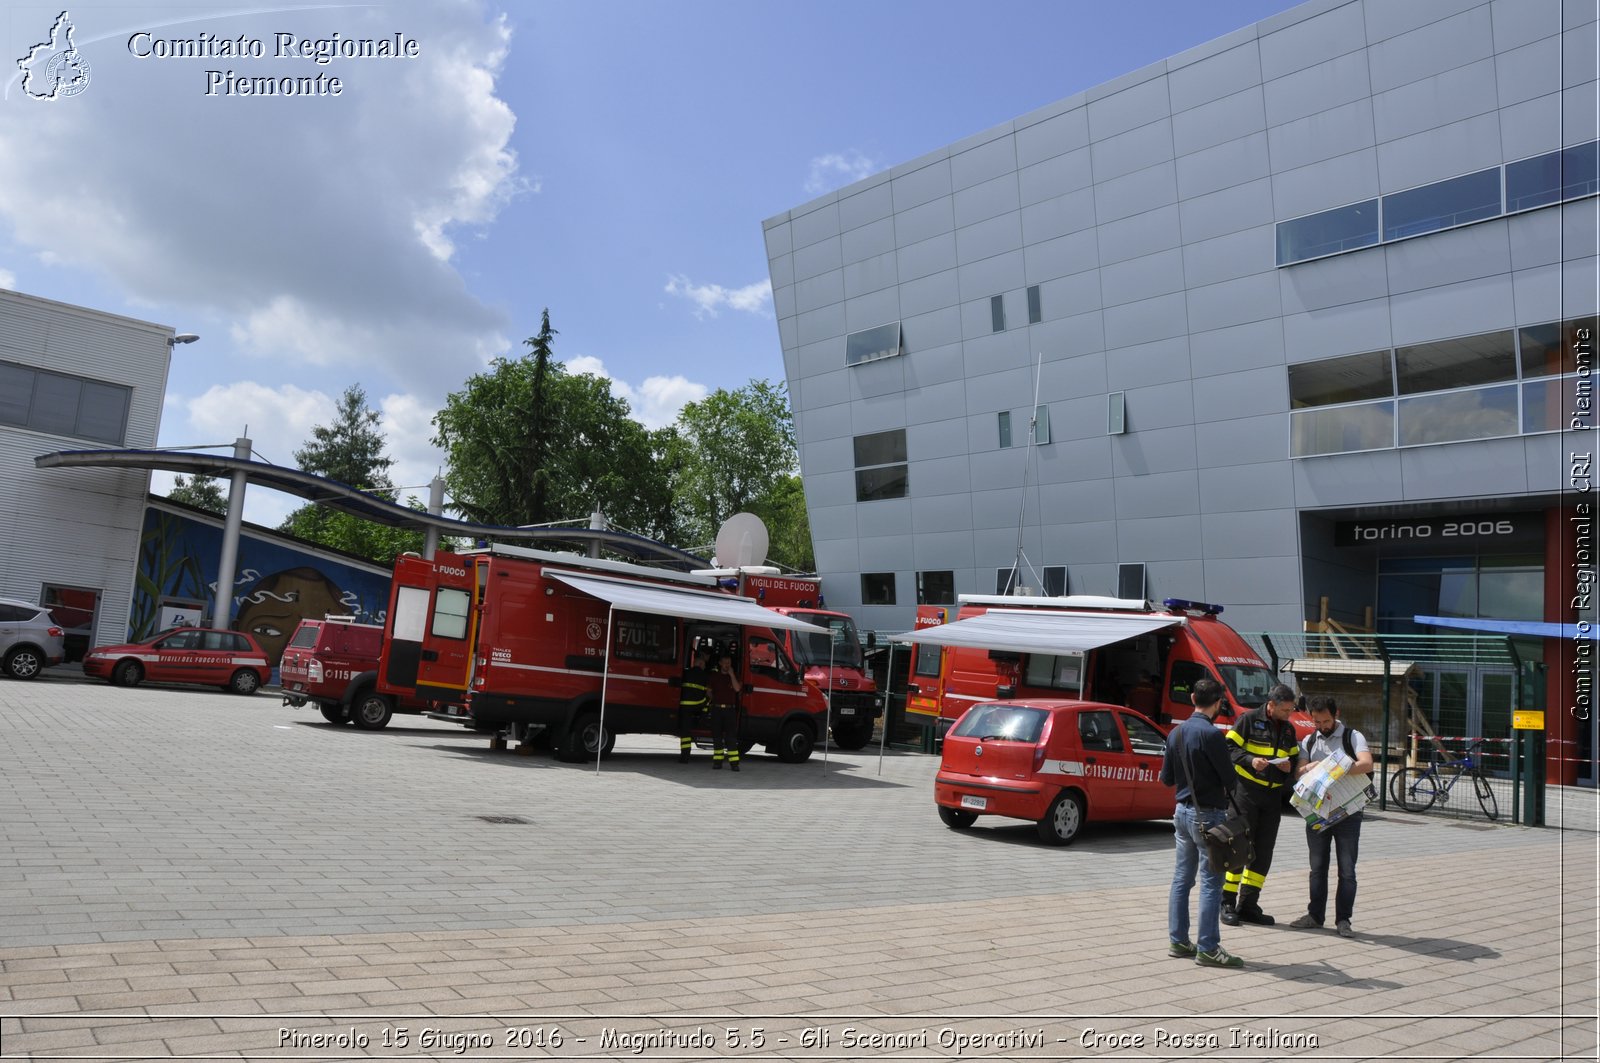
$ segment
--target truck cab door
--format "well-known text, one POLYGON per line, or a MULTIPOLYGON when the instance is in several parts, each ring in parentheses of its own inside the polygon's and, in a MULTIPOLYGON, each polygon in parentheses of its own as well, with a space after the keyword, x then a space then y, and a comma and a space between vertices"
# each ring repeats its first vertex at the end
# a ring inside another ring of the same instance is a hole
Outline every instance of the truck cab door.
POLYGON ((396 566, 387 621, 382 664, 384 680, 388 685, 407 690, 435 687, 447 700, 459 701, 470 680, 475 609, 475 567, 472 560, 441 552, 434 559, 400 558, 396 566))

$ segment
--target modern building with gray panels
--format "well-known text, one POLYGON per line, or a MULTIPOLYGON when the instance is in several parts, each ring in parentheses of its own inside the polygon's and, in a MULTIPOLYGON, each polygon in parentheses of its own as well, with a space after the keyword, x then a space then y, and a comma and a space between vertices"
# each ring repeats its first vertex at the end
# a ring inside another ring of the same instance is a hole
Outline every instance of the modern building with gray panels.
MULTIPOLYGON (((1130 594, 1221 602, 1239 630, 1293 631, 1321 615, 1391 631, 1416 630, 1415 614, 1571 621, 1592 488, 1573 463, 1590 452, 1597 278, 1597 4, 1592 0, 1316 0, 768 218, 763 227, 816 554, 829 605, 851 610, 868 629, 907 630, 916 606, 1017 584, 1036 593, 1130 594)), ((1489 713, 1499 696, 1469 676, 1461 696, 1489 713)))

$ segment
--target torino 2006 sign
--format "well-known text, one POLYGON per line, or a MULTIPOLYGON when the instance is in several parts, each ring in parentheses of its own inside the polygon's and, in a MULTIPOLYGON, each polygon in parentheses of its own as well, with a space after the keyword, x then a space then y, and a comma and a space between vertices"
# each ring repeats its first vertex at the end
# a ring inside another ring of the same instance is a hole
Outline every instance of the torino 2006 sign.
POLYGON ((1420 519, 1343 521, 1336 524, 1335 541, 1339 547, 1369 546, 1390 543, 1436 544, 1444 549, 1464 545, 1536 545, 1542 541, 1545 517, 1539 513, 1512 514, 1420 519))

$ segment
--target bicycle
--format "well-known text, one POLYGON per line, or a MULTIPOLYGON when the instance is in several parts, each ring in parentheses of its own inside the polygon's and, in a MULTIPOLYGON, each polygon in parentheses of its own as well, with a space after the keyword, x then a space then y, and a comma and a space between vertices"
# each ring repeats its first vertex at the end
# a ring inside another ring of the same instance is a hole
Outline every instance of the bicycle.
POLYGON ((1479 804, 1487 818, 1492 821, 1498 818, 1497 801, 1481 763, 1484 738, 1471 741, 1460 758, 1440 763, 1440 754, 1447 753, 1442 740, 1434 739, 1434 749, 1427 767, 1405 767, 1396 773, 1391 783, 1391 797, 1403 811, 1424 812, 1442 799, 1447 802, 1450 792, 1463 775, 1471 776, 1479 804), (1447 779, 1441 769, 1454 769, 1447 779))

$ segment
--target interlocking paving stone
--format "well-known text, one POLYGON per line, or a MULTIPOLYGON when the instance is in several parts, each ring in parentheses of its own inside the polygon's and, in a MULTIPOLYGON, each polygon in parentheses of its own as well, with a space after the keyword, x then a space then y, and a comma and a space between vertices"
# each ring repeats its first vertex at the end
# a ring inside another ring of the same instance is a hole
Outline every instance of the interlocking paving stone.
MULTIPOLYGON (((269 698, 50 681, 0 685, 0 1048, 18 1059, 99 1044, 131 1057, 273 1055, 283 1025, 328 1033, 353 1025, 375 1032, 394 1016, 435 1016, 437 1029, 484 1032, 509 1016, 613 1016, 612 1027, 648 1032, 771 1014, 774 1031, 829 1024, 887 1031, 957 1024, 963 1034, 1044 1025, 1063 1037, 1062 1059, 1086 1025, 1134 1031, 1268 1026, 1272 1011, 1352 1016, 1324 1023, 1321 1051, 1384 1058, 1447 1049, 1465 1055, 1515 1052, 1543 1058, 1594 1053, 1596 873, 1595 794, 1552 790, 1558 832, 1499 825, 1486 830, 1394 812, 1374 813, 1363 834, 1356 938, 1255 926, 1224 930, 1224 942, 1250 962, 1244 971, 1215 972, 1165 957, 1165 900, 1172 859, 1170 824, 1102 826, 1064 850, 1034 844, 1029 824, 997 823, 958 833, 942 827, 931 806, 932 758, 871 752, 784 766, 758 753, 735 781, 677 761, 670 739, 625 738, 603 770, 485 752, 483 739, 451 727, 403 718, 384 733, 337 730, 269 698), (487 825, 481 814, 518 815, 529 825, 487 825), (1221 984, 1233 1010, 1206 1017, 1221 984)), ((1304 908, 1304 841, 1288 822, 1263 899, 1284 924, 1304 908)), ((806 1058, 797 1049, 761 1058, 806 1058)))

